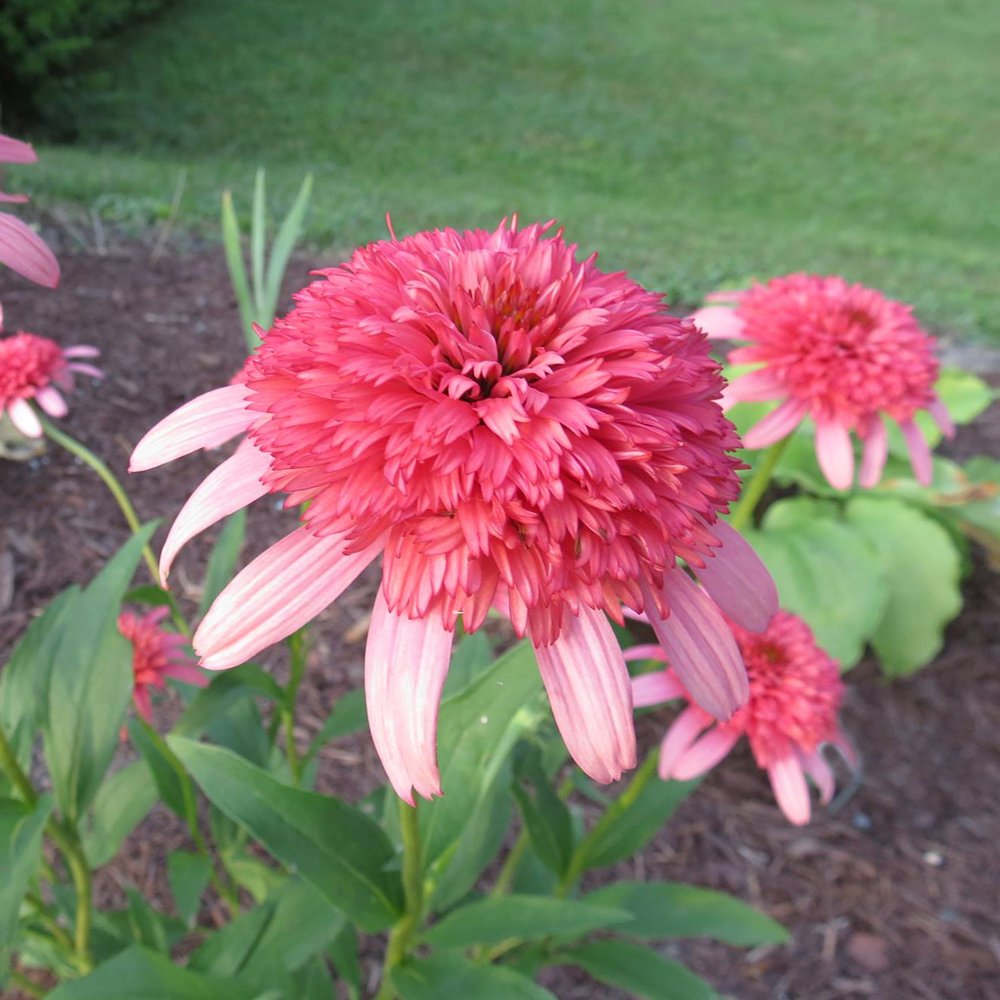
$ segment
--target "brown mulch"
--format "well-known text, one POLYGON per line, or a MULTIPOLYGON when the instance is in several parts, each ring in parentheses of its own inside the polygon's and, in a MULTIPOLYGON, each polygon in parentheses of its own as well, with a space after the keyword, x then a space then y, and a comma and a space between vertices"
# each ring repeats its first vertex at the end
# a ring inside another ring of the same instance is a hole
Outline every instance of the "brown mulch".
MULTIPOLYGON (((622 877, 684 881, 732 892, 784 922, 794 934, 790 944, 745 951, 702 940, 663 947, 731 997, 749 1000, 860 998, 970 1000, 1000 997, 1000 802, 1000 675, 996 669, 1000 630, 1000 590, 995 576, 978 564, 966 585, 966 606, 937 661, 914 677, 887 685, 868 661, 851 673, 844 721, 863 758, 862 782, 802 830, 788 826, 771 799, 765 778, 744 752, 715 771, 643 854, 615 873, 622 877)), ((149 245, 133 243, 102 252, 62 249, 63 286, 52 294, 0 273, 0 295, 8 331, 27 328, 63 342, 99 345, 107 377, 101 385, 80 384, 63 425, 124 476, 127 454, 143 431, 184 401, 229 379, 242 360, 242 337, 220 249, 189 246, 151 261, 149 245)), ((0 663, 33 614, 64 586, 91 578, 127 535, 118 511, 91 472, 62 451, 22 463, 0 461, 0 663)), ((322 616, 302 697, 302 739, 314 731, 337 696, 361 682, 364 622, 378 578, 372 570, 322 616)), ((157 813, 97 880, 102 902, 118 899, 122 882, 131 881, 152 896, 164 893, 164 856, 184 838, 170 817, 157 813)), ((141 516, 171 518, 194 486, 224 456, 198 455, 127 481, 141 516)), ((382 778, 368 738, 358 736, 324 752, 320 786, 354 800, 382 778)), ((291 518, 262 503, 252 512, 248 555, 286 531, 291 518)), ((178 593, 193 602, 212 536, 191 546, 176 570, 178 593)), ((579 973, 562 969, 545 981, 561 998, 602 998, 614 995, 579 973)), ((997 409, 961 432, 963 452, 988 451, 997 442, 1000 414, 997 409)), ((304 284, 313 261, 298 259, 289 273, 291 286, 304 284)), ((643 724, 647 740, 657 736, 651 720, 643 724)))

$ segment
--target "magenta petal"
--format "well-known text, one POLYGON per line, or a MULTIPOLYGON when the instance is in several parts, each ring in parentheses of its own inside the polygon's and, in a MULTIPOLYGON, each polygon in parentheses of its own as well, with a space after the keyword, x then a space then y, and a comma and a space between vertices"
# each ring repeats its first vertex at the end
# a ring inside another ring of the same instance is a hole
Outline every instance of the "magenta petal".
POLYGON ((37 157, 30 143, 0 134, 0 163, 28 164, 37 162, 37 157))
POLYGON ((42 436, 43 429, 37 415, 29 403, 23 399, 16 399, 6 408, 11 421, 20 432, 30 438, 38 438, 42 436))
POLYGON ((139 442, 133 452, 130 464, 130 472, 142 471, 153 468, 200 449, 217 447, 248 429, 259 415, 247 410, 245 404, 250 392, 243 384, 234 384, 210 391, 188 402, 155 425, 139 442))
POLYGON ((888 436, 882 418, 876 415, 872 420, 866 432, 863 442, 862 462, 859 477, 859 485, 865 489, 874 488, 880 481, 888 455, 888 436))
POLYGON ((162 676, 172 678, 199 687, 204 687, 208 685, 209 681, 205 674, 196 668, 185 664, 172 664, 162 671, 162 676))
POLYGON ((849 429, 835 421, 823 421, 817 423, 816 429, 815 446, 816 455, 822 472, 830 485, 839 490, 847 490, 851 488, 854 476, 854 456, 849 429))
POLYGON ((267 646, 284 638, 307 623, 337 598, 375 557, 382 547, 382 541, 359 552, 346 553, 347 541, 343 535, 317 537, 307 528, 300 528, 266 550, 236 576, 214 602, 196 632, 193 643, 204 668, 218 670, 240 665, 267 646))
POLYGON ((768 773, 774 794, 779 806, 789 821, 796 825, 803 825, 809 822, 811 812, 808 788, 800 762, 793 755, 777 760, 768 767, 768 773))
POLYGON ((816 785, 819 790, 822 802, 826 805, 831 799, 835 789, 835 781, 832 769, 822 755, 819 749, 807 754, 799 752, 799 759, 802 767, 816 785))
POLYGON ((766 415, 744 435, 744 447, 751 449, 758 449, 766 447, 786 437, 793 432, 805 415, 806 405, 796 400, 788 399, 766 415))
POLYGON ((650 593, 646 605, 651 623, 673 669, 693 699, 715 717, 725 720, 749 698, 749 686, 746 671, 732 633, 721 613, 709 596, 679 568, 667 573, 664 579, 663 596, 669 611, 669 618, 663 621, 655 612, 656 605, 650 593))
POLYGON ((661 744, 658 766, 659 776, 666 781, 674 777, 674 769, 677 762, 687 751, 705 729, 713 724, 713 719, 703 710, 696 705, 689 705, 676 719, 668 729, 661 744))
POLYGON ((583 771, 596 781, 606 783, 617 780, 625 770, 636 766, 636 750, 630 681, 623 655, 610 625, 602 612, 583 606, 578 616, 567 611, 558 639, 548 645, 535 647, 535 653, 557 725, 570 754, 583 771))
POLYGON ((952 438, 955 433, 955 426, 944 404, 940 398, 935 397, 933 401, 928 405, 927 410, 945 437, 952 438))
POLYGON ((704 774, 717 764, 728 754, 739 738, 740 734, 737 730, 715 726, 712 730, 695 741, 676 761, 672 769, 672 774, 675 779, 681 781, 691 780, 704 774))
POLYGON ((0 214, 0 262, 31 281, 43 286, 53 288, 58 285, 60 274, 58 262, 52 252, 37 233, 17 217, 6 214, 0 214))
POLYGON ((723 339, 727 340, 740 339, 743 335, 745 324, 737 315, 734 309, 726 306, 718 305, 710 305, 696 311, 689 317, 699 328, 703 330, 709 339, 723 339))
POLYGON ((436 748, 436 731, 441 692, 448 671, 453 637, 435 615, 413 620, 390 610, 381 587, 374 605, 365 656, 365 694, 371 736, 390 782, 399 797, 413 806, 413 792, 428 799, 441 794, 436 748))
POLYGON ((667 670, 658 670, 631 678, 633 707, 638 708, 652 706, 684 696, 685 690, 679 679, 667 670))
POLYGON ((721 548, 713 550, 706 558, 704 567, 696 570, 700 582, 714 602, 735 623, 752 632, 763 632, 778 609, 778 592, 771 575, 764 564, 748 542, 726 522, 719 520, 709 528, 722 543, 721 548))
POLYGON ((927 442, 918 426, 911 420, 905 420, 899 425, 907 445, 913 470, 917 480, 921 485, 929 486, 933 479, 933 466, 931 453, 927 442))
POLYGON ((172 526, 160 556, 160 582, 166 587, 171 566, 180 549, 192 538, 222 518, 251 503, 269 491, 261 479, 270 466, 270 458, 245 439, 239 446, 233 455, 213 471, 198 487, 183 506, 172 526))

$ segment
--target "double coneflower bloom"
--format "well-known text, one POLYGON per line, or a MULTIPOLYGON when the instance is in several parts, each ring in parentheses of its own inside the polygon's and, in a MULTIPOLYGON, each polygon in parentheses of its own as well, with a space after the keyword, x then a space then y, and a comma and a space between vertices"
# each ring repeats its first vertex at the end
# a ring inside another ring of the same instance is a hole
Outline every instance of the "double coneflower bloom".
POLYGON ((393 787, 405 800, 441 792, 435 747, 437 710, 458 617, 473 632, 493 607, 509 617, 517 634, 530 637, 559 728, 573 757, 592 778, 609 782, 636 763, 631 691, 625 660, 606 616, 621 621, 623 606, 646 613, 686 689, 713 715, 727 719, 748 695, 746 672, 723 613, 750 629, 764 629, 777 603, 771 578, 742 538, 718 519, 738 493, 736 435, 717 403, 724 383, 700 329, 666 314, 659 298, 621 274, 605 274, 545 226, 515 223, 492 231, 435 231, 371 244, 296 295, 293 312, 276 322, 236 383, 192 400, 152 429, 134 450, 132 469, 145 469, 245 434, 235 453, 202 483, 179 514, 163 549, 161 569, 164 580, 181 545, 216 521, 268 493, 285 493, 287 506, 302 507, 302 525, 240 572, 210 608, 193 641, 205 667, 233 667, 310 621, 381 554, 383 570, 366 649, 366 694, 372 736, 393 787), (699 588, 678 559, 700 578, 699 588))

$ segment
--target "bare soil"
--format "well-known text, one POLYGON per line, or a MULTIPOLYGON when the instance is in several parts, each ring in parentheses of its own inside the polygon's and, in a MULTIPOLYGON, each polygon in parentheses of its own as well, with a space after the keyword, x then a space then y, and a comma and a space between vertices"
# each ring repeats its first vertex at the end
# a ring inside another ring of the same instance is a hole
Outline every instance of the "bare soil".
MULTIPOLYGON (((870 661, 851 672, 844 722, 863 759, 863 780, 835 810, 821 810, 805 830, 788 826, 748 753, 737 753, 712 774, 645 852, 613 874, 623 877, 671 879, 728 891, 760 907, 792 929, 790 944, 746 951, 702 940, 664 947, 729 996, 745 1000, 845 1000, 851 998, 970 1000, 1000 999, 1000 800, 1000 672, 1000 586, 979 559, 965 586, 966 608, 949 630, 946 647, 933 665, 913 677, 886 685, 870 661)), ((128 452, 147 427, 190 397, 228 381, 244 357, 237 313, 219 248, 176 245, 154 261, 145 242, 110 247, 59 248, 64 276, 58 292, 47 292, 0 273, 0 294, 8 333, 24 328, 63 342, 100 346, 106 378, 100 385, 81 381, 62 426, 124 475, 128 452)), ((53 449, 31 462, 0 461, 0 663, 34 614, 63 587, 92 577, 128 534, 118 510, 93 474, 63 451, 53 449)), ((361 682, 364 627, 377 579, 371 571, 323 616, 302 696, 302 740, 316 730, 337 696, 361 682)), ((155 897, 166 898, 163 858, 184 836, 169 816, 156 811, 97 880, 101 901, 114 902, 126 881, 155 897)), ((224 455, 197 455, 127 480, 141 516, 171 518, 197 483, 224 455)), ((382 778, 367 735, 339 743, 323 753, 320 787, 355 800, 382 778)), ((262 503, 252 513, 248 556, 289 530, 289 517, 262 503)), ((179 596, 194 604, 211 536, 182 556, 176 575, 179 596)), ((562 999, 617 996, 573 970, 558 970, 545 981, 562 999)), ((964 454, 997 449, 1000 414, 996 408, 960 435, 964 454)), ((335 264, 298 258, 289 272, 290 287, 305 285, 310 267, 335 264)), ((659 723, 646 719, 641 734, 648 744, 659 736, 659 723)))

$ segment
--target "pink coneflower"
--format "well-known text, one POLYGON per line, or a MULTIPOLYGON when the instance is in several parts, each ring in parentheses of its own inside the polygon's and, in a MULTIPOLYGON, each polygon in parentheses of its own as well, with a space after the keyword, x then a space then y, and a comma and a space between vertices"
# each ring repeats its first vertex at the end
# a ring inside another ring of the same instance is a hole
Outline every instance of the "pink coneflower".
POLYGON ((604 613, 620 620, 622 604, 646 610, 691 690, 709 710, 726 718, 746 696, 745 672, 720 610, 675 564, 679 556, 697 570, 715 602, 750 627, 764 627, 776 599, 771 579, 745 542, 716 518, 739 491, 731 450, 739 441, 717 403, 723 382, 700 331, 665 314, 660 299, 620 274, 604 274, 545 226, 515 223, 490 231, 436 231, 372 244, 298 294, 293 312, 275 324, 248 363, 243 383, 217 389, 187 404, 148 433, 133 453, 132 469, 146 469, 245 432, 248 439, 198 489, 177 518, 160 557, 164 578, 180 546, 213 522, 268 492, 287 492, 289 506, 307 505, 301 527, 249 564, 216 600, 194 637, 195 648, 211 670, 236 665, 306 623, 339 595, 380 552, 385 558, 366 651, 366 692, 372 736, 393 786, 404 799, 440 793, 435 750, 436 716, 457 617, 475 631, 493 606, 509 616, 518 635, 530 635, 558 725, 574 758, 595 780, 612 781, 635 762, 628 669, 604 613))
POLYGON ((208 684, 207 678, 196 668, 196 661, 184 652, 185 639, 181 635, 164 630, 161 625, 168 614, 168 608, 160 607, 142 615, 127 611, 122 612, 118 619, 119 632, 132 644, 134 681, 133 698, 137 712, 147 723, 152 721, 151 690, 165 690, 167 677, 202 687, 208 684))
POLYGON ((42 435, 42 427, 30 401, 35 401, 47 415, 60 418, 67 414, 67 405, 60 390, 69 391, 73 386, 73 372, 101 378, 102 372, 82 359, 95 357, 100 353, 96 348, 85 345, 63 348, 52 340, 32 333, 21 332, 0 340, 0 417, 6 414, 19 432, 34 439, 42 435))
POLYGON ((789 435, 805 417, 812 417, 816 427, 815 449, 820 466, 829 483, 839 489, 849 489, 853 481, 855 460, 850 435, 854 431, 864 444, 859 483, 866 489, 879 483, 889 449, 884 417, 897 421, 905 438, 917 480, 926 485, 933 478, 930 448, 913 418, 919 410, 927 410, 946 436, 953 434, 952 422, 933 388, 938 375, 933 338, 923 331, 907 306, 859 284, 850 285, 840 277, 791 274, 741 292, 716 294, 712 299, 736 301, 735 308, 713 303, 691 317, 713 338, 742 339, 751 343, 729 353, 731 364, 761 364, 759 368, 734 380, 725 393, 726 405, 741 401, 781 400, 780 404, 746 434, 744 442, 747 448, 763 448, 789 435))
MULTIPOLYGON (((58 264, 53 254, 44 242, 30 227, 17 217, 6 213, 0 213, 0 263, 9 267, 35 283, 53 288, 58 284, 60 273, 58 264)), ((0 134, 0 163, 26 164, 37 162, 32 145, 0 134)), ((27 195, 6 194, 0 190, 0 202, 21 203, 28 201, 27 195)))
MULTIPOLYGON (((745 733, 758 766, 767 771, 777 802, 791 823, 799 825, 809 822, 810 805, 806 774, 817 784, 824 804, 831 799, 834 788, 833 772, 820 751, 825 742, 837 747, 848 761, 854 761, 853 751, 839 728, 837 716, 844 690, 837 663, 818 647, 807 624, 795 615, 780 610, 763 633, 753 634, 733 624, 732 628, 749 674, 750 700, 727 722, 718 722, 695 703, 676 673, 669 668, 633 678, 633 696, 637 708, 685 697, 690 703, 669 728, 661 746, 659 772, 663 779, 690 780, 705 773, 723 759, 745 733)), ((666 659, 663 650, 654 646, 637 646, 626 652, 627 659, 666 659)))

